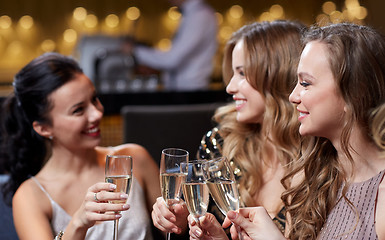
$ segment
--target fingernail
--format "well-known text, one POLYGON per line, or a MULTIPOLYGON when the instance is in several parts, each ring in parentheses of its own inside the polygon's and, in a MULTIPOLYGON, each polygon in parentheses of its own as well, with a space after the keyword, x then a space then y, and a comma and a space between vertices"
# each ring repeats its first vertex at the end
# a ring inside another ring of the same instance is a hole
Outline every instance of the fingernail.
POLYGON ((232 219, 236 219, 237 217, 237 213, 233 211, 229 211, 227 214, 227 217, 231 220, 232 219))
POLYGON ((201 237, 202 233, 203 232, 199 229, 196 229, 195 232, 196 237, 201 237))
POLYGON ((112 190, 115 190, 116 189, 116 185, 114 184, 110 184, 109 188, 112 190))
POLYGON ((179 229, 177 228, 173 228, 172 230, 173 232, 178 234, 179 233, 179 229))
POLYGON ((128 204, 124 204, 123 207, 123 209, 129 209, 130 205, 128 204))
POLYGON ((176 220, 176 218, 175 217, 171 217, 170 220, 170 221, 175 222, 176 220))
POLYGON ((121 218, 122 216, 122 214, 115 214, 116 219, 117 218, 121 218))
POLYGON ((128 195, 123 193, 123 194, 120 195, 121 198, 126 199, 128 198, 128 195))
POLYGON ((190 220, 189 218, 189 224, 192 226, 194 226, 196 223, 194 219, 193 221, 192 217, 190 220))

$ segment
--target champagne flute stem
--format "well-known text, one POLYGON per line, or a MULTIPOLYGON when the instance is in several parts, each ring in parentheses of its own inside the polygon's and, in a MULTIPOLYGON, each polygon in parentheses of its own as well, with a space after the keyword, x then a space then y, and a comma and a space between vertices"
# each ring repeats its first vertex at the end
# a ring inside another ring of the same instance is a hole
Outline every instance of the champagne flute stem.
POLYGON ((238 236, 239 240, 243 240, 242 232, 241 231, 243 230, 239 227, 241 226, 236 226, 237 232, 238 232, 238 236))
POLYGON ((171 233, 169 232, 167 232, 167 240, 170 240, 171 238, 171 233))
POLYGON ((113 240, 118 240, 118 225, 119 221, 120 220, 116 219, 114 221, 114 229, 113 240))

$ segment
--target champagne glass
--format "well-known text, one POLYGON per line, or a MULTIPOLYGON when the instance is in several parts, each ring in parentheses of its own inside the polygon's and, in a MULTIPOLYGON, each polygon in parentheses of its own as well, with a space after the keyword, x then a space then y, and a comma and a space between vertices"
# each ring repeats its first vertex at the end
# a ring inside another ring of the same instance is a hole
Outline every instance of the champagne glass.
POLYGON ((206 160, 195 160, 185 163, 181 163, 181 171, 186 174, 185 180, 182 184, 182 190, 185 202, 190 213, 198 225, 199 223, 199 218, 206 214, 209 202, 209 191, 204 179, 202 165, 203 162, 206 162, 206 160))
MULTIPOLYGON (((105 182, 115 184, 116 188, 113 192, 120 192, 124 193, 129 194, 131 186, 132 180, 132 157, 123 155, 107 155, 106 159, 105 174, 105 182)), ((118 225, 119 221, 117 218, 114 222, 114 229, 113 240, 118 240, 118 225)), ((108 203, 121 204, 126 203, 126 200, 113 200, 108 203)))
MULTIPOLYGON (((227 212, 231 210, 235 211, 239 209, 239 195, 234 176, 232 169, 229 162, 226 157, 220 157, 205 162, 203 165, 203 171, 205 180, 208 187, 211 195, 214 201, 222 213, 226 216, 227 212)), ((240 229, 238 226, 239 239, 243 240, 240 229)))
MULTIPOLYGON (((168 208, 172 207, 175 204, 180 202, 181 194, 181 185, 184 180, 186 175, 181 172, 180 165, 183 162, 187 162, 189 157, 188 151, 182 149, 174 148, 168 148, 162 150, 161 156, 160 169, 160 180, 162 196, 168 208)), ((170 238, 170 232, 167 233, 167 240, 171 239, 170 238)))

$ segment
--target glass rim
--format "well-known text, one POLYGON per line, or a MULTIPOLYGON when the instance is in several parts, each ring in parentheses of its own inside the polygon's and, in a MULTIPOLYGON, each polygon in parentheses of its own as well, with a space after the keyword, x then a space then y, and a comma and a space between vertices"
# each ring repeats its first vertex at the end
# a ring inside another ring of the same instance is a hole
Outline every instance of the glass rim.
POLYGON ((162 150, 162 154, 169 156, 172 156, 176 154, 172 154, 167 152, 168 150, 172 150, 177 151, 184 152, 184 154, 176 155, 179 157, 189 156, 189 152, 187 150, 180 148, 166 148, 162 150))
POLYGON ((192 159, 194 160, 189 160, 185 162, 181 162, 181 164, 186 164, 199 163, 203 163, 201 164, 208 162, 206 159, 192 159))
POLYGON ((218 157, 211 159, 206 160, 206 162, 209 162, 207 163, 212 162, 216 162, 221 160, 224 159, 224 161, 228 161, 228 158, 225 156, 221 156, 219 157, 218 157))
POLYGON ((130 155, 120 155, 108 154, 107 153, 106 158, 128 158, 132 159, 132 156, 130 155))

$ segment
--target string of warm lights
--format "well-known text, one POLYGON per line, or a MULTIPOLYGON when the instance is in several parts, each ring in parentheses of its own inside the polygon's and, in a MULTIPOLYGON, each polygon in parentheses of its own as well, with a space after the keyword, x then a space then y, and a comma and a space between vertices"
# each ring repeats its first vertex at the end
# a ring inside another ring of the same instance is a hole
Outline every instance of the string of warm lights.
MULTIPOLYGON (((135 34, 135 28, 138 21, 141 17, 141 10, 133 5, 120 14, 112 13, 103 18, 100 18, 83 7, 78 7, 73 10, 70 16, 66 27, 57 39, 40 39, 42 30, 32 16, 26 15, 17 20, 13 20, 10 16, 6 15, 0 16, 0 70, 6 68, 18 68, 31 59, 44 52, 57 51, 67 55, 72 54, 82 35, 103 34, 114 36, 135 34)), ((274 4, 268 9, 257 16, 249 16, 241 5, 234 5, 222 13, 216 13, 219 25, 218 40, 221 48, 234 31, 244 24, 252 19, 259 21, 271 21, 277 19, 285 19, 286 15, 284 7, 278 4, 274 4)), ((362 24, 368 13, 366 8, 360 5, 359 0, 345 0, 344 5, 341 10, 338 10, 335 3, 331 1, 327 1, 323 3, 321 12, 315 19, 315 23, 322 25, 329 23, 348 21, 362 24)), ((181 15, 174 6, 162 15, 161 20, 162 28, 168 33, 168 37, 161 37, 154 45, 161 50, 166 50, 170 48, 172 34, 177 28, 181 15)), ((218 63, 215 70, 220 73, 220 53, 218 53, 218 63)))

